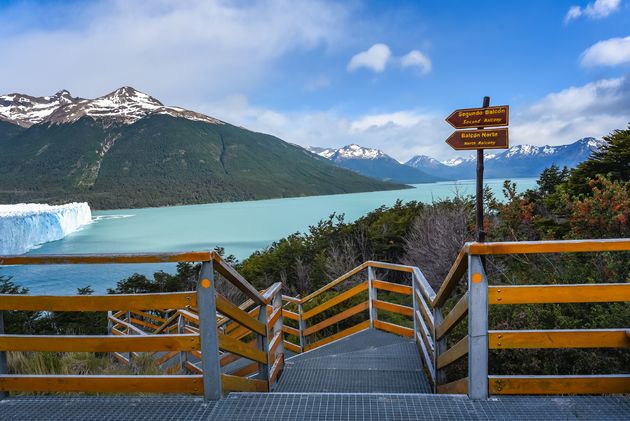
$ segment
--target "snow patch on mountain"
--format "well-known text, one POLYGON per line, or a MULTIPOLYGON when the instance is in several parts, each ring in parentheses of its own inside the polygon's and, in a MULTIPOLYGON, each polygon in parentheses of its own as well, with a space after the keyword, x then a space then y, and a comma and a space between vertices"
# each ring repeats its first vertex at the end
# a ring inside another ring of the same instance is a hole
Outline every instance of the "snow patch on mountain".
POLYGON ((371 160, 381 158, 390 158, 385 153, 377 149, 364 147, 356 144, 351 144, 338 149, 329 148, 309 147, 308 150, 323 157, 334 161, 352 159, 367 159, 371 160))
POLYGON ((35 97, 19 94, 12 94, 0 96, 0 118, 10 121, 25 127, 40 123, 59 124, 73 123, 83 117, 88 116, 108 126, 114 124, 132 124, 145 117, 156 114, 182 118, 195 121, 201 121, 213 124, 225 124, 221 121, 205 115, 178 107, 166 106, 156 99, 131 87, 126 86, 118 89, 104 96, 93 99, 73 98, 68 91, 61 91, 50 97, 35 97))
POLYGON ((65 205, 53 206, 45 204, 28 204, 0 205, 0 251, 0 255, 23 254, 41 244, 61 239, 78 229, 82 226, 91 222, 92 218, 89 205, 85 202, 79 203, 74 202, 65 205))

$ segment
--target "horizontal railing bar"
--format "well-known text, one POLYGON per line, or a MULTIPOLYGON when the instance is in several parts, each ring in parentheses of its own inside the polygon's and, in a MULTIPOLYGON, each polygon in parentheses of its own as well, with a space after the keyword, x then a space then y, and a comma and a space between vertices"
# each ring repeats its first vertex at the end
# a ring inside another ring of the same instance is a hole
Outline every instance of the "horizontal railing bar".
POLYGON ((299 320, 299 315, 296 313, 283 309, 283 317, 291 319, 297 321, 299 320))
MULTIPOLYGON (((142 326, 149 329, 152 332, 159 327, 159 326, 147 321, 138 319, 134 317, 130 318, 130 323, 133 327, 133 325, 137 325, 142 326)), ((147 333, 143 331, 139 329, 138 329, 142 334, 146 334, 147 333)))
POLYGON ((329 300, 307 311, 302 314, 302 319, 303 321, 307 320, 316 315, 346 300, 347 300, 360 293, 367 290, 368 286, 367 280, 342 293, 329 299, 329 300))
POLYGON ((268 381, 256 379, 252 379, 225 374, 221 374, 222 388, 224 392, 229 392, 233 391, 238 392, 269 392, 268 381))
POLYGON ((468 354, 468 335, 460 340, 454 345, 443 353, 437 357, 437 368, 441 369, 453 363, 468 354))
POLYGON ((66 352, 124 352, 147 351, 184 351, 199 350, 199 335, 181 334, 183 335, 135 335, 115 336, 111 335, 95 336, 63 335, 40 335, 36 336, 24 335, 0 335, 0 350, 5 351, 66 352))
POLYGON ((436 381, 436 375, 432 357, 427 350, 426 346, 423 342, 420 336, 416 332, 415 339, 416 345, 419 349, 424 362, 428 372, 429 372, 431 378, 430 380, 434 385, 436 381))
POLYGON ((218 334, 219 342, 219 349, 223 351, 232 353, 262 363, 267 364, 267 354, 264 352, 257 349, 253 348, 248 344, 219 332, 218 334))
POLYGON ((107 264, 140 263, 188 262, 200 262, 212 260, 211 252, 205 251, 200 252, 149 253, 133 254, 82 254, 60 255, 28 255, 0 256, 0 265, 46 265, 69 264, 107 264))
POLYGON ((551 394, 555 395, 580 394, 625 394, 630 393, 630 374, 625 374, 621 375, 576 375, 558 376, 554 375, 542 376, 488 376, 490 394, 546 395, 551 394))
POLYGON ((228 373, 227 374, 240 377, 244 377, 249 376, 255 373, 257 373, 259 364, 257 362, 253 362, 244 366, 238 367, 235 370, 228 373))
POLYGON ((271 327, 275 326, 276 323, 281 316, 283 312, 283 310, 281 306, 277 308, 271 313, 271 314, 269 318, 268 325, 271 327))
POLYGON ((519 330, 499 331, 493 330, 488 332, 488 343, 489 349, 524 349, 547 348, 630 348, 630 340, 626 334, 626 329, 587 329, 579 330, 569 329, 567 330, 519 330))
POLYGON ((352 276, 367 268, 367 262, 366 262, 351 270, 345 274, 334 280, 321 288, 301 299, 299 303, 302 304, 307 302, 321 294, 329 290, 340 283, 352 276))
POLYGON ((290 335, 297 336, 298 336, 299 338, 300 334, 299 330, 286 325, 283 325, 282 329, 284 333, 286 333, 290 335))
POLYGON ((284 354, 280 354, 279 358, 274 362, 270 371, 270 378, 269 382, 270 384, 274 384, 275 383, 280 372, 284 364, 284 354))
POLYGON ((396 264, 389 263, 377 261, 367 261, 366 263, 368 267, 378 268, 385 269, 400 271, 410 273, 414 270, 412 266, 396 264))
POLYGON ((432 307, 441 307, 450 296, 457 286, 461 278, 466 272, 468 268, 468 256, 464 250, 461 250, 437 293, 435 298, 432 303, 432 307))
POLYGON ((369 302, 365 301, 333 316, 316 324, 305 329, 303 333, 304 336, 307 336, 317 332, 325 328, 344 320, 363 311, 366 311, 369 307, 369 302))
POLYGON ((137 294, 86 295, 66 296, 44 296, 0 294, 0 310, 39 311, 57 311, 90 312, 116 310, 160 310, 178 308, 184 308, 197 305, 196 292, 185 292, 137 294))
POLYGON ((436 327, 436 339, 439 340, 453 329, 461 319, 467 315, 468 311, 468 292, 466 292, 455 305, 451 310, 444 318, 441 324, 436 327))
POLYGON ((374 328, 378 329, 403 336, 408 337, 414 337, 414 332, 412 328, 408 328, 391 323, 379 320, 374 320, 373 323, 374 328))
POLYGON ((155 376, 135 375, 104 375, 98 376, 76 375, 0 375, 0 391, 21 392, 61 392, 78 393, 82 392, 101 393, 179 393, 200 394, 203 392, 202 375, 159 375, 155 376))
POLYGON ((341 331, 326 338, 320 340, 314 343, 305 346, 304 351, 312 350, 319 347, 342 338, 369 328, 370 326, 370 320, 366 320, 351 327, 341 331))
POLYGON ((218 292, 215 294, 216 298, 216 307, 219 312, 251 330, 261 335, 266 335, 266 329, 265 325, 231 302, 218 292))
POLYGON ((626 238, 619 239, 597 239, 575 240, 541 241, 498 242, 494 243, 468 243, 464 246, 464 250, 474 255, 505 254, 555 253, 578 252, 594 252, 617 251, 630 251, 630 239, 626 238))
POLYGON ((606 284, 581 284, 559 285, 534 285, 502 286, 492 286, 488 287, 488 304, 500 305, 509 304, 531 304, 554 303, 582 303, 605 302, 621 302, 630 301, 630 283, 608 283, 606 284))
POLYGON ((124 326, 131 330, 132 330, 139 335, 146 335, 147 333, 139 328, 132 324, 112 316, 108 316, 108 319, 114 322, 114 327, 119 328, 120 326, 124 326))
POLYGON ((301 351, 300 346, 292 343, 288 341, 283 341, 283 344, 284 348, 295 353, 301 353, 301 351))
MULTIPOLYGON (((135 310, 130 313, 147 318, 159 323, 163 323, 166 319, 161 317, 150 314, 151 313, 144 312, 140 310, 135 310)), ((118 318, 119 316, 114 315, 118 318)))
POLYGON ((170 316, 169 316, 161 326, 152 333, 157 334, 158 334, 164 331, 168 331, 168 329, 170 329, 172 323, 180 317, 180 316, 179 312, 175 312, 170 316))
POLYGON ((186 310, 180 310, 182 309, 178 310, 176 314, 180 315, 189 322, 196 324, 198 327, 199 323, 199 317, 198 315, 193 313, 186 310))
POLYGON ((288 295, 283 295, 282 298, 283 301, 287 301, 292 303, 299 304, 301 303, 301 299, 300 299, 296 297, 286 296, 288 295))
POLYGON ((372 283, 373 287, 380 290, 384 290, 400 294, 407 295, 411 295, 412 287, 410 286, 394 283, 378 280, 373 280, 372 283))
MULTIPOLYGON (((240 310, 248 311, 248 308, 255 304, 255 303, 252 299, 248 299, 240 305, 238 306, 240 310)), ((232 320, 228 317, 221 317, 217 322, 217 327, 219 328, 232 320)), ((251 312, 248 313, 251 314, 251 312)))
MULTIPOLYGON (((239 356, 241 355, 226 353, 220 357, 220 366, 222 367, 243 357, 239 356)), ((247 343, 245 345, 253 349, 257 349, 257 340, 255 337, 254 339, 247 343)))
POLYGON ((466 377, 461 379, 437 386, 437 392, 440 394, 468 394, 468 377, 466 377))
POLYGON ((410 317, 414 316, 413 315, 413 308, 407 306, 401 305, 379 300, 372 300, 374 308, 381 310, 392 312, 410 317))

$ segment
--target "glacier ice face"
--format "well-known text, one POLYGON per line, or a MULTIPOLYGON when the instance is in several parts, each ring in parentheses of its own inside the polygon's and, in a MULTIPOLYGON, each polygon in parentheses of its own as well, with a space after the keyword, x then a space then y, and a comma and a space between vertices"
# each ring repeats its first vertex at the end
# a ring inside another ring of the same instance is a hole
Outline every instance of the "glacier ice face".
POLYGON ((44 204, 28 204, 0 205, 0 255, 22 254, 43 243, 58 240, 77 230, 82 226, 91 222, 92 218, 90 207, 86 202, 78 203, 74 202, 63 205, 55 206, 44 204))

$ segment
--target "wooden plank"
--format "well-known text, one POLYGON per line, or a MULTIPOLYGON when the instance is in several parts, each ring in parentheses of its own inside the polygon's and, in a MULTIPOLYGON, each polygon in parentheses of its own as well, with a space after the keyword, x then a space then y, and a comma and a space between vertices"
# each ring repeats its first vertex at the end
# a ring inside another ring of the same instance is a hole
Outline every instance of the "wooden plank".
POLYGON ((245 311, 239 308, 217 292, 216 295, 216 307, 219 312, 229 317, 240 324, 257 333, 264 336, 266 335, 266 326, 260 322, 255 318, 251 316, 245 311))
POLYGON ((373 306, 378 309, 395 313, 411 317, 413 316, 413 308, 406 306, 387 302, 379 300, 373 300, 373 306))
POLYGON ((275 384, 275 383, 280 372, 284 364, 284 354, 281 354, 279 358, 275 361, 271 369, 270 378, 270 384, 275 384))
POLYGON ((210 252, 177 252, 173 253, 152 253, 130 254, 82 254, 60 255, 30 255, 0 256, 0 265, 39 265, 62 264, 106 264, 129 263, 152 263, 175 262, 195 262, 208 261, 212 258, 210 252))
POLYGON ((186 362, 185 360, 185 367, 191 372, 199 374, 202 374, 203 372, 201 368, 195 364, 187 360, 186 362))
POLYGON ((461 278, 466 272, 468 268, 468 256, 465 250, 461 250, 437 293, 435 298, 432 303, 433 308, 442 306, 450 296, 457 286, 461 278))
POLYGON ((444 335, 448 334, 457 324, 461 319, 467 315, 468 311, 468 292, 466 292, 446 316, 440 325, 436 326, 436 338, 437 340, 441 339, 444 335))
POLYGON ((130 334, 130 330, 134 332, 139 335, 146 335, 147 333, 135 326, 122 320, 116 318, 112 316, 108 316, 108 319, 112 321, 114 323, 113 328, 119 329, 120 331, 121 326, 123 326, 127 328, 127 334, 130 334))
POLYGON ((43 311, 60 311, 93 312, 116 310, 143 310, 154 309, 158 310, 196 306, 196 292, 189 292, 142 294, 115 294, 98 296, 94 295, 54 296, 41 296, 0 294, 0 310, 43 311))
POLYGON ((468 335, 460 340, 448 350, 437 357, 437 368, 440 369, 449 365, 463 357, 468 354, 468 335))
POLYGON ((478 255, 499 254, 518 254, 541 253, 589 252, 620 251, 630 251, 630 239, 620 239, 575 240, 547 241, 534 241, 485 243, 471 243, 466 246, 470 254, 478 255))
POLYGON ((162 357, 158 358, 160 359, 155 360, 155 365, 159 366, 163 364, 169 360, 179 355, 180 351, 173 351, 165 353, 162 357))
POLYGON ((489 349, 523 349, 546 348, 630 348, 630 340, 626 335, 626 329, 588 329, 578 330, 569 329, 565 330, 526 330, 492 331, 488 331, 488 343, 489 349))
POLYGON ((177 324, 171 325, 174 321, 178 319, 180 315, 178 314, 180 313, 176 312, 168 318, 167 319, 160 327, 153 332, 155 334, 159 334, 164 331, 167 331, 174 326, 175 327, 177 327, 177 324))
POLYGON ((61 335, 40 335, 36 336, 22 335, 0 335, 0 350, 9 351, 61 352, 121 352, 150 351, 190 351, 199 349, 199 335, 182 334, 184 335, 126 335, 122 336, 108 335, 97 336, 61 335))
POLYGON ((417 291, 414 293, 416 297, 416 301, 419 305, 418 306, 422 315, 422 316, 428 327, 429 331, 433 332, 434 328, 434 320, 433 315, 431 310, 423 298, 418 295, 417 291))
MULTIPOLYGON (((133 310, 135 311, 131 311, 131 313, 137 316, 140 316, 147 319, 153 320, 153 321, 161 324, 162 323, 166 320, 165 318, 153 315, 153 314, 139 310, 133 310)), ((119 316, 114 315, 118 318, 119 316)), ((119 313, 123 313, 125 312, 121 312, 119 313)))
POLYGON ((278 346, 279 346, 283 339, 281 332, 276 332, 272 339, 269 343, 269 354, 273 356, 275 355, 275 352, 278 346))
POLYGON ((540 395, 595 394, 625 394, 630 393, 630 375, 626 374, 622 375, 586 375, 564 376, 489 376, 489 391, 491 394, 522 395, 540 395))
POLYGON ((567 303, 617 302, 626 302, 630 301, 630 283, 618 283, 612 284, 584 284, 562 285, 534 285, 512 286, 490 286, 488 289, 488 303, 496 305, 513 304, 567 303))
POLYGON ((286 325, 283 325, 282 330, 283 332, 289 334, 289 335, 298 336, 299 338, 300 334, 299 330, 286 325))
POLYGON ((323 287, 308 295, 299 301, 299 304, 303 304, 309 301, 324 292, 329 290, 350 277, 358 273, 368 267, 367 262, 355 268, 331 282, 323 287))
POLYGON ((0 390, 14 392, 62 392, 77 393, 81 392, 102 393, 178 393, 199 394, 203 393, 202 375, 162 375, 153 376, 135 375, 125 376, 106 375, 100 376, 66 375, 0 375, 0 390))
POLYGON ((413 271, 413 267, 405 265, 395 264, 385 262, 373 261, 366 262, 368 267, 378 268, 385 269, 393 270, 410 273, 413 271))
MULTIPOLYGON (((243 358, 239 355, 227 353, 226 353, 220 357, 220 366, 222 367, 241 358, 243 358)), ((253 339, 253 340, 247 343, 247 346, 251 347, 253 349, 257 349, 257 339, 253 339)))
POLYGON ((248 282, 234 269, 230 266, 215 252, 211 252, 214 263, 214 269, 245 294, 245 295, 253 300, 258 304, 263 304, 264 300, 261 294, 248 282))
POLYGON ((277 307, 274 311, 270 316, 269 318, 268 325, 271 328, 275 326, 277 321, 281 316, 283 311, 282 307, 277 307))
POLYGON ((304 336, 307 336, 319 331, 327 327, 337 323, 350 317, 368 309, 369 305, 368 301, 365 301, 348 309, 312 326, 311 326, 304 330, 304 336))
POLYGON ((229 374, 235 376, 244 377, 249 376, 253 374, 258 372, 258 363, 254 362, 241 367, 234 371, 227 374, 229 374))
POLYGON ((296 313, 283 309, 283 317, 291 319, 297 321, 299 321, 299 315, 296 313))
POLYGON ((302 318, 304 321, 350 298, 368 289, 368 283, 365 281, 342 293, 317 306, 313 308, 308 311, 303 313, 302 318))
POLYGON ((392 333, 403 336, 408 337, 413 337, 414 333, 413 329, 404 327, 394 324, 386 322, 379 320, 373 320, 374 329, 375 328, 392 333))
POLYGON ((302 352, 299 345, 294 344, 288 341, 283 341, 283 344, 284 348, 295 353, 300 353, 302 352))
POLYGON ((268 392, 269 390, 267 381, 255 379, 251 379, 225 374, 221 374, 222 386, 222 390, 226 392, 268 392))
POLYGON ((134 318, 131 318, 130 321, 132 325, 137 325, 142 326, 148 328, 152 332, 160 326, 155 325, 155 324, 142 320, 134 318))
POLYGON ((199 316, 196 314, 186 310, 181 310, 181 309, 176 312, 190 322, 198 326, 199 324, 199 316))
POLYGON ((292 302, 290 303, 300 304, 301 302, 300 298, 288 296, 287 295, 283 295, 282 298, 283 301, 292 302))
MULTIPOLYGON (((245 302, 238 306, 241 310, 248 311, 248 308, 255 304, 253 300, 249 299, 248 298, 245 302)), ((217 323, 217 327, 219 328, 232 320, 228 317, 220 317, 217 323)))
POLYGON ((437 392, 440 394, 468 394, 468 379, 467 377, 452 382, 437 386, 437 392))
POLYGON ((267 355, 266 353, 254 348, 247 344, 222 333, 218 332, 219 344, 219 349, 228 352, 230 352, 255 361, 266 364, 267 362, 267 355))
POLYGON ((407 295, 411 295, 412 287, 410 286, 399 284, 378 280, 374 280, 373 283, 374 288, 376 288, 380 290, 384 290, 400 294, 407 295))
POLYGON ((353 326, 321 340, 311 344, 305 346, 304 350, 306 351, 320 347, 326 344, 358 332, 370 328, 370 320, 366 320, 353 326))

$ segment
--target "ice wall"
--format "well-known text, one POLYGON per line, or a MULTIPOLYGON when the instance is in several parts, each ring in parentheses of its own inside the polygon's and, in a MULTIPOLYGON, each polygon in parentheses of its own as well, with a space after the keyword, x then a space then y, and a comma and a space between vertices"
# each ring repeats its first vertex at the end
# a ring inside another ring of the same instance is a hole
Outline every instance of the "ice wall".
POLYGON ((22 254, 35 247, 46 242, 58 240, 77 230, 82 226, 91 222, 91 211, 88 203, 74 203, 56 206, 44 204, 28 204, 0 205, 0 255, 22 254))

